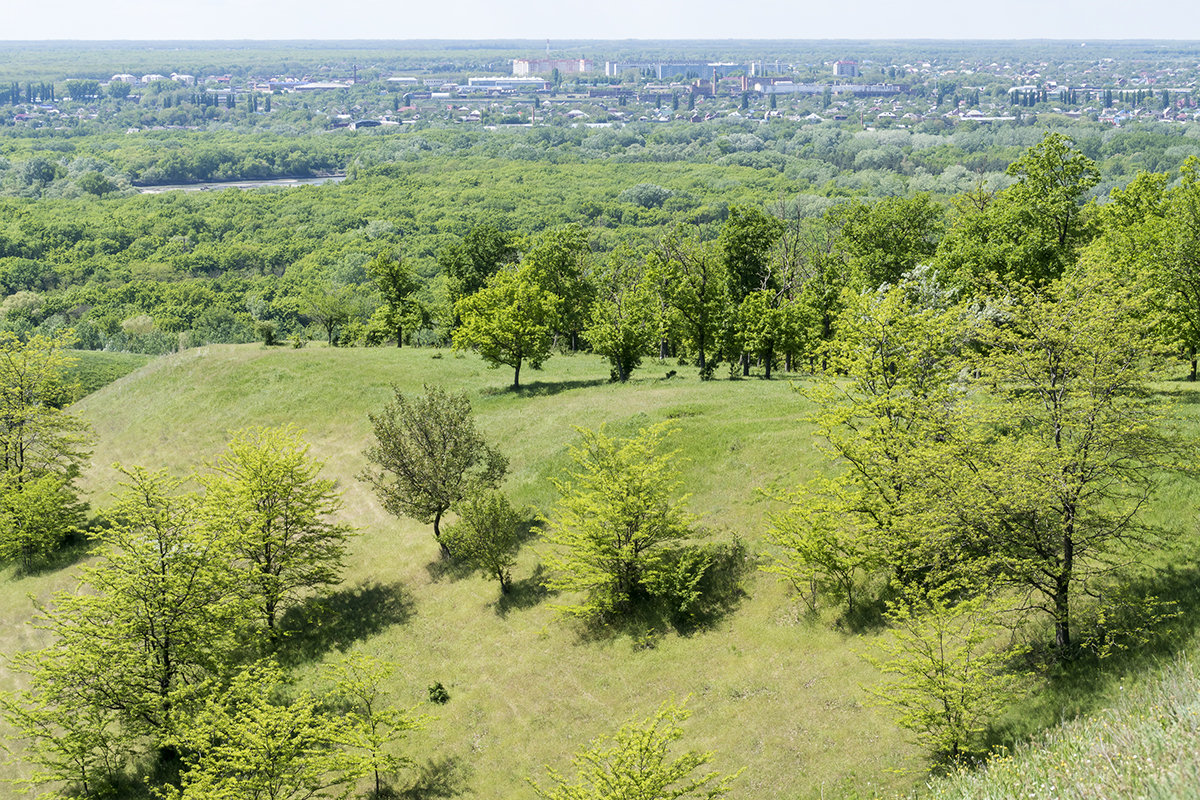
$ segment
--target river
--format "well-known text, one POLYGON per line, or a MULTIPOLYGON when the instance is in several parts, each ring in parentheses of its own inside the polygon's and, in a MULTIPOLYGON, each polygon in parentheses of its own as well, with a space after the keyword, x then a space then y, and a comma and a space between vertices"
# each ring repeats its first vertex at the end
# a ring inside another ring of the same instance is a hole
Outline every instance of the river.
POLYGON ((328 176, 305 178, 284 178, 260 180, 232 181, 150 186, 137 187, 141 194, 157 194, 170 191, 213 191, 230 188, 243 189, 253 189, 265 187, 273 187, 288 188, 307 185, 319 185, 330 182, 337 183, 346 179, 345 175, 328 176))

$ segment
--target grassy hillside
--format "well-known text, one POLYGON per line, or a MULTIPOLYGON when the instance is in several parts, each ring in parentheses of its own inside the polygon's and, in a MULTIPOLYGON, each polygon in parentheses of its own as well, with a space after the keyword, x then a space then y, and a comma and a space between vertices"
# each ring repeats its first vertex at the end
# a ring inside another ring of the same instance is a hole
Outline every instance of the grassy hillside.
MULTIPOLYGON (((118 478, 113 462, 188 471, 219 453, 230 431, 247 425, 297 423, 345 490, 345 520, 358 528, 343 587, 326 603, 320 629, 304 627, 290 656, 304 675, 337 648, 357 647, 400 665, 389 686, 399 703, 431 714, 425 731, 413 734, 407 747, 431 775, 457 782, 463 797, 531 797, 526 777, 541 777, 543 763, 565 768, 574 749, 627 717, 648 714, 665 699, 690 695, 694 716, 685 724, 690 745, 715 751, 715 769, 746 767, 736 798, 832 796, 911 786, 901 769, 922 769, 921 759, 880 710, 865 707, 860 685, 873 680, 873 670, 855 654, 864 642, 805 619, 796 600, 771 577, 748 566, 744 597, 712 626, 683 635, 634 629, 595 639, 555 613, 532 579, 542 548, 535 540, 523 548, 514 576, 518 589, 512 601, 499 605, 497 584, 472 576, 445 574, 429 526, 389 517, 355 475, 366 465, 361 454, 370 434, 366 414, 388 400, 392 383, 411 392, 430 382, 469 391, 485 433, 512 461, 506 486, 517 502, 548 509, 555 495, 547 479, 565 465, 574 425, 628 429, 670 417, 677 421, 680 462, 692 507, 715 538, 742 537, 755 554, 770 504, 757 493, 758 486, 795 484, 818 464, 809 429, 799 421, 806 407, 785 380, 700 383, 689 369, 668 381, 665 366, 649 365, 630 386, 609 386, 607 364, 592 356, 556 357, 517 395, 506 388, 511 374, 487 369, 476 357, 428 350, 265 349, 254 345, 200 348, 165 357, 83 399, 76 407, 94 426, 99 440, 85 482, 97 507, 108 503, 118 478), (428 703, 427 686, 442 681, 452 696, 444 707, 428 703)), ((39 635, 22 624, 30 616, 29 593, 39 597, 71 584, 71 569, 0 583, 0 611, 5 649, 31 646, 39 635)))
POLYGON ((973 773, 963 773, 932 783, 925 796, 930 800, 1004 800, 1022 797, 1053 797, 1065 800, 1104 800, 1120 798, 1159 798, 1163 800, 1193 800, 1200 795, 1200 681, 1193 658, 1180 658, 1143 685, 1130 687, 1112 707, 1092 717, 1070 721, 1006 755, 992 759, 985 768, 973 773))
POLYGON ((151 356, 133 353, 82 350, 71 352, 70 356, 74 361, 65 374, 66 382, 72 389, 72 400, 77 400, 113 382, 143 366, 151 360, 151 356))
MULTIPOLYGON (((715 751, 714 769, 746 767, 733 798, 855 797, 908 792, 920 784, 928 763, 861 688, 878 677, 858 654, 871 648, 875 632, 850 634, 806 615, 799 600, 755 564, 771 503, 757 490, 765 486, 791 487, 821 469, 802 399, 785 379, 699 382, 691 368, 668 380, 669 365, 650 364, 626 387, 607 384, 608 365, 594 356, 556 356, 517 394, 508 389, 511 372, 489 370, 477 357, 425 349, 270 349, 249 345, 207 347, 157 359, 81 400, 75 407, 95 428, 98 440, 85 483, 95 507, 107 506, 118 481, 115 462, 187 473, 213 459, 236 428, 297 423, 344 491, 344 520, 357 528, 342 586, 306 616, 293 615, 288 663, 306 680, 322 660, 354 647, 399 665, 386 688, 398 704, 428 715, 427 726, 406 742, 426 791, 412 797, 532 797, 525 779, 541 777, 543 763, 567 769, 572 751, 628 717, 649 715, 664 699, 691 696, 694 716, 685 724, 688 746, 715 751), (548 512, 556 496, 548 478, 564 468, 576 425, 626 431, 666 418, 676 421, 679 462, 692 508, 714 539, 740 538, 748 547, 744 592, 712 625, 683 633, 631 625, 607 636, 592 636, 554 612, 535 577, 545 546, 533 539, 520 552, 513 595, 501 603, 496 583, 448 570, 440 561, 430 527, 388 516, 357 477, 371 433, 366 415, 390 399, 392 384, 412 393, 431 383, 468 391, 485 435, 510 458, 506 488, 517 503, 548 512), (427 686, 440 680, 452 696, 445 706, 429 704, 427 686)), ((1144 661, 1081 665, 1050 675, 1030 697, 1002 719, 992 740, 1011 742, 1074 713, 1095 709, 1121 695, 1120 682, 1144 668, 1144 661)), ((0 573, 0 647, 6 652, 38 645, 41 633, 28 625, 35 600, 74 584, 70 567, 33 576, 0 573)), ((1182 568, 1153 592, 1184 601, 1179 636, 1151 658, 1179 648, 1200 611, 1192 562, 1163 554, 1182 568)), ((1174 481, 1160 497, 1153 522, 1195 513, 1191 483, 1174 481)), ((1173 385, 1183 415, 1193 426, 1200 396, 1173 385)), ((976 796, 965 781, 946 796, 976 796)), ((12 686, 14 676, 0 672, 0 689, 12 686)))

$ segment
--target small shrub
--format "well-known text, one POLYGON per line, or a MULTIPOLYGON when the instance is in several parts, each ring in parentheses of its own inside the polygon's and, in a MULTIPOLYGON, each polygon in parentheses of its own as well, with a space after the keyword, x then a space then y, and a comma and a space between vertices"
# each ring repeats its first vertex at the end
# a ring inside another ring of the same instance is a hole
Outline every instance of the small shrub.
POLYGON ((448 691, 440 681, 428 686, 428 692, 430 701, 436 704, 443 705, 449 701, 450 696, 448 691))
POLYGON ((507 593, 511 585, 510 571, 515 562, 515 555, 524 534, 518 514, 501 492, 494 490, 482 490, 463 501, 457 508, 461 520, 444 532, 443 539, 454 557, 472 566, 485 577, 498 579, 502 593, 507 593))
POLYGON ((277 327, 276 322, 269 320, 257 320, 254 325, 255 333, 258 338, 262 340, 264 346, 273 346, 278 343, 276 339, 277 327))

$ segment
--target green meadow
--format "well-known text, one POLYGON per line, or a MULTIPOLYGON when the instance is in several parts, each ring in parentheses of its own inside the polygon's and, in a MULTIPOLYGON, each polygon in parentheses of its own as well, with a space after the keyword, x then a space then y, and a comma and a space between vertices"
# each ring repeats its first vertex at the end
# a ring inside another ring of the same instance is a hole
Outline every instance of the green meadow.
MULTIPOLYGON (((543 764, 569 771, 571 753, 628 718, 649 716, 664 700, 690 698, 685 745, 713 752, 714 770, 746 768, 731 798, 858 797, 906 793, 924 784, 930 764, 862 688, 879 677, 861 657, 881 630, 849 630, 830 615, 814 619, 791 589, 757 568, 766 561, 763 532, 778 504, 768 496, 815 476, 827 463, 805 419, 811 408, 787 378, 700 381, 692 368, 649 361, 627 386, 608 383, 608 363, 591 355, 556 355, 517 392, 507 370, 490 370, 477 356, 432 349, 264 348, 258 345, 223 345, 192 349, 150 361, 80 400, 74 409, 92 424, 98 441, 83 483, 95 511, 108 506, 121 478, 115 464, 139 465, 185 475, 213 460, 233 431, 249 426, 297 424, 344 493, 343 521, 356 527, 342 584, 285 621, 292 632, 282 656, 302 683, 312 679, 321 662, 358 649, 396 665, 385 688, 393 703, 425 716, 424 726, 402 744, 415 765, 406 777, 410 797, 532 798, 528 779, 544 776, 543 764), (626 433, 661 420, 674 420, 673 446, 688 504, 709 539, 744 544, 740 586, 702 623, 682 630, 646 618, 600 634, 558 614, 539 580, 545 547, 536 537, 539 515, 550 514, 557 494, 549 481, 567 465, 576 425, 626 433), (529 517, 534 531, 520 552, 511 595, 502 599, 496 583, 441 562, 430 526, 388 516, 359 475, 371 433, 367 415, 391 399, 393 386, 415 394, 431 383, 468 393, 484 433, 511 461, 504 488, 529 517), (431 704, 427 688, 439 681, 449 690, 449 703, 431 704)), ((1013 740, 1109 702, 1121 680, 1179 649, 1191 634, 1186 623, 1143 661, 1126 656, 1052 675, 996 728, 997 741, 1013 740)), ((69 565, 27 577, 8 570, 0 587, 0 646, 7 652, 38 645, 42 633, 30 626, 34 601, 74 585, 74 568, 69 565)), ((1159 516, 1183 515, 1192 505, 1190 485, 1169 486, 1159 516)), ((1182 393, 1179 409, 1193 416, 1195 395, 1182 393)), ((10 689, 16 678, 3 672, 0 685, 10 689)))

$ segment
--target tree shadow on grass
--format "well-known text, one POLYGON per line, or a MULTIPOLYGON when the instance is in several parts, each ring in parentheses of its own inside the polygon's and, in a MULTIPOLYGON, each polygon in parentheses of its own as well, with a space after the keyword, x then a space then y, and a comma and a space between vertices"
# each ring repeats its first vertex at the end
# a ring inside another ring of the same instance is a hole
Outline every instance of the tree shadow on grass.
POLYGON ((51 553, 31 561, 28 565, 18 564, 15 573, 15 577, 36 577, 59 571, 73 566, 83 561, 93 552, 94 544, 81 535, 69 537, 58 549, 51 553))
POLYGON ((510 613, 531 608, 557 593, 549 589, 544 585, 546 578, 546 570, 540 562, 534 569, 530 576, 519 580, 511 581, 508 592, 500 594, 499 598, 493 603, 494 612, 503 619, 510 613))
POLYGON ((283 636, 277 652, 280 662, 286 666, 293 666, 315 660, 333 650, 344 651, 355 642, 374 636, 394 625, 402 624, 412 617, 414 605, 411 595, 401 583, 384 584, 372 582, 345 588, 324 597, 318 597, 291 609, 284 616, 280 625, 283 636))
POLYGON ((452 756, 442 756, 435 759, 430 759, 416 769, 416 775, 408 787, 402 790, 392 792, 389 796, 402 800, 435 800, 459 796, 468 788, 469 768, 460 758, 452 756))
POLYGON ((1109 616, 1106 630, 1100 631, 1093 625, 1090 630, 1080 624, 1076 626, 1076 636, 1098 642, 1106 636, 1111 647, 1104 657, 1094 648, 1078 648, 1069 659, 1061 659, 1048 644, 1035 648, 1024 667, 1043 671, 1046 677, 1045 687, 1017 704, 1012 714, 990 727, 985 736, 988 747, 1009 747, 1066 719, 1097 711, 1109 702, 1114 686, 1152 674, 1192 645, 1200 631, 1200 565, 1191 563, 1184 566, 1171 565, 1153 575, 1142 576, 1122 583, 1122 593, 1135 598, 1154 598, 1174 605, 1168 607, 1174 612, 1147 623, 1140 614, 1137 604, 1109 616), (1122 630, 1133 634, 1121 636, 1122 630))
POLYGON ((83 529, 74 531, 65 538, 54 551, 31 560, 29 564, 18 564, 15 573, 15 577, 35 577, 62 570, 74 566, 89 557, 96 547, 95 536, 111 525, 111 520, 103 516, 97 515, 90 518, 83 529))
POLYGON ((1165 379, 1166 387, 1158 387, 1157 391, 1161 394, 1176 396, 1182 399, 1190 398, 1192 402, 1200 402, 1200 382, 1189 381, 1189 374, 1186 368, 1184 370, 1165 379))
POLYGON ((856 604, 853 611, 846 611, 838 618, 835 624, 838 628, 857 635, 878 633, 884 630, 888 625, 886 614, 888 601, 892 594, 884 592, 883 594, 861 598, 856 604))
POLYGON ((609 383, 609 379, 590 379, 586 380, 572 380, 552 382, 536 381, 525 383, 515 389, 511 386, 500 388, 494 388, 484 389, 480 394, 489 395, 514 394, 524 397, 541 397, 552 396, 567 391, 604 385, 609 383))
POLYGON ((680 548, 671 555, 665 570, 683 576, 696 574, 691 571, 696 562, 687 560, 702 556, 707 557, 707 568, 688 592, 668 589, 655 596, 636 597, 623 614, 586 619, 582 635, 585 640, 605 639, 618 635, 628 635, 641 647, 652 647, 657 639, 671 631, 683 636, 689 636, 712 627, 736 608, 747 595, 743 585, 746 576, 756 568, 756 560, 741 541, 680 548))
POLYGON ((437 583, 446 580, 452 582, 463 580, 470 577, 475 571, 474 566, 464 560, 456 558, 452 557, 440 557, 426 564, 425 569, 431 581, 437 583))

